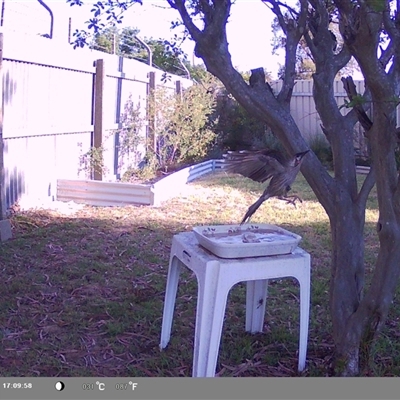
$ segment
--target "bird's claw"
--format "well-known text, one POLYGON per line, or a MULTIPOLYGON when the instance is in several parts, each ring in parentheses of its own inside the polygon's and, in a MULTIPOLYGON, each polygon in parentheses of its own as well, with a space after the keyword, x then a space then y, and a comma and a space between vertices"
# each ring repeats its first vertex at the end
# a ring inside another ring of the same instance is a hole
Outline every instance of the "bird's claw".
POLYGON ((286 200, 286 204, 291 204, 296 208, 297 208, 296 203, 294 200, 286 200))
POLYGON ((289 196, 287 197, 279 197, 280 200, 284 200, 287 204, 292 204, 296 209, 296 203, 297 199, 301 204, 303 202, 301 198, 297 196, 289 196))

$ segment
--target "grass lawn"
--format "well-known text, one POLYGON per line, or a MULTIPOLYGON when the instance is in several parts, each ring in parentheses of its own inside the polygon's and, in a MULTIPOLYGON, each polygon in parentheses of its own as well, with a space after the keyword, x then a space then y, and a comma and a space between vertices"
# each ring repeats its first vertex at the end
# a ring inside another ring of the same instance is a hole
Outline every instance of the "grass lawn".
MULTIPOLYGON (((238 223, 251 203, 258 197, 264 186, 241 177, 219 173, 207 176, 188 185, 183 195, 169 201, 159 208, 143 207, 84 207, 72 215, 42 210, 16 213, 11 219, 14 239, 0 245, 0 376, 122 376, 191 376, 197 284, 193 275, 185 270, 181 276, 171 340, 167 349, 161 353, 158 348, 169 254, 172 236, 180 231, 190 231, 194 225, 238 223)), ((245 284, 239 284, 232 289, 229 297, 217 368, 218 376, 297 376, 297 359, 299 315, 299 287, 293 279, 270 281, 264 334, 244 334, 245 310, 245 284)), ((330 270, 330 239, 328 219, 303 177, 299 176, 292 190, 305 200, 295 208, 275 199, 265 202, 251 221, 277 224, 302 236, 301 246, 312 255, 312 300, 307 360, 306 376, 329 376, 333 347, 328 306, 328 294, 330 270)), ((384 331, 377 344, 374 365, 364 374, 384 376, 400 376, 399 308, 396 298, 384 331)), ((375 226, 378 214, 374 192, 369 202, 365 235, 367 274, 371 274, 378 247, 375 226)))

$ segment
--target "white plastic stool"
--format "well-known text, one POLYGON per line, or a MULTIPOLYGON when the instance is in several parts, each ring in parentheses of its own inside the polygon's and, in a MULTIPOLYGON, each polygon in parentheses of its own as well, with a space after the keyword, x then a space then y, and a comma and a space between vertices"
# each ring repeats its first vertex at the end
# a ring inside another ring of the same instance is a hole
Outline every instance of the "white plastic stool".
POLYGON ((198 293, 195 332, 193 366, 192 377, 213 377, 215 374, 223 323, 228 294, 231 288, 239 282, 247 281, 246 304, 246 331, 253 333, 262 332, 265 313, 268 283, 268 279, 274 278, 295 277, 300 283, 300 329, 298 370, 302 371, 305 367, 308 333, 310 297, 310 255, 298 247, 292 254, 285 255, 236 259, 223 259, 216 256, 199 246, 193 232, 179 233, 173 237, 165 297, 160 346, 161 350, 166 347, 170 339, 173 316, 181 264, 185 265, 196 274, 198 285, 198 293))

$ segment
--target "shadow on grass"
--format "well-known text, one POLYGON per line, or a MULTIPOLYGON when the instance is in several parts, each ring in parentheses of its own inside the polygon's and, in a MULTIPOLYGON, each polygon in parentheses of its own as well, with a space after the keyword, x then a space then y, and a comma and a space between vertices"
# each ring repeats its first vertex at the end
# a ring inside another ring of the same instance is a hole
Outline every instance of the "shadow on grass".
MULTIPOLYGON (((130 219, 122 221, 100 218, 58 218, 45 213, 29 213, 14 218, 15 238, 2 248, 0 323, 0 337, 3 345, 0 354, 0 369, 2 376, 191 376, 197 284, 189 269, 182 272, 177 299, 171 343, 165 351, 160 352, 158 348, 170 246, 173 234, 180 232, 171 225, 156 226, 156 221, 147 220, 147 224, 137 224, 130 219)), ((218 367, 224 376, 296 376, 298 328, 298 287, 291 279, 271 282, 265 335, 244 334, 245 308, 245 293, 243 284, 236 285, 230 294, 218 367)))
MULTIPOLYGON (((191 230, 194 225, 228 223, 242 214, 238 207, 246 208, 247 199, 236 199, 233 192, 229 195, 220 187, 204 184, 203 188, 170 201, 160 208, 143 207, 105 208, 86 207, 72 216, 64 216, 54 212, 36 211, 21 213, 11 218, 15 239, 2 244, 0 267, 0 376, 191 376, 197 285, 192 273, 185 269, 181 275, 171 340, 167 349, 161 353, 158 348, 171 241, 174 234, 191 230)), ((245 284, 238 284, 230 291, 223 331, 217 369, 220 376, 297 376, 297 361, 299 314, 299 287, 292 278, 270 281, 264 333, 255 335, 245 334, 245 284)), ((312 255, 312 285, 309 341, 306 376, 328 376, 333 349, 328 308, 328 294, 330 270, 330 238, 328 220, 315 203, 307 202, 295 212, 277 208, 273 201, 260 211, 259 218, 285 227, 303 236, 301 246, 312 255)), ((400 373, 400 348, 396 323, 400 312, 396 307, 391 313, 385 330, 378 344, 376 359, 380 366, 379 375, 387 376, 400 373)), ((366 224, 366 257, 373 262, 376 246, 373 221, 366 224)))

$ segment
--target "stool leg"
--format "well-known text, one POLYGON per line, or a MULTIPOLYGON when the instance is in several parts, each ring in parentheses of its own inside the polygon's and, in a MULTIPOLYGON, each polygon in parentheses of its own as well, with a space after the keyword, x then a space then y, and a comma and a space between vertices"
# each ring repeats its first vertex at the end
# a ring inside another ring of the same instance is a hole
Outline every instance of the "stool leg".
POLYGON ((306 362, 307 345, 308 337, 309 318, 310 298, 310 258, 308 254, 305 261, 307 267, 305 268, 306 272, 300 278, 298 278, 300 286, 300 327, 299 350, 299 358, 298 369, 300 372, 304 370, 306 362))
POLYGON ((259 280, 255 281, 247 281, 246 296, 246 323, 245 327, 246 331, 251 333, 262 332, 264 323, 267 297, 268 289, 268 280, 259 280))
POLYGON ((172 323, 177 291, 178 284, 180 272, 181 262, 176 256, 172 256, 171 259, 168 274, 166 288, 164 306, 162 324, 160 346, 160 350, 164 349, 169 342, 171 333, 172 323))
POLYGON ((215 375, 224 318, 228 293, 230 288, 223 282, 219 281, 219 261, 212 261, 207 263, 206 267, 201 275, 197 276, 198 282, 198 297, 196 318, 194 348, 193 365, 192 377, 214 377, 215 375))

